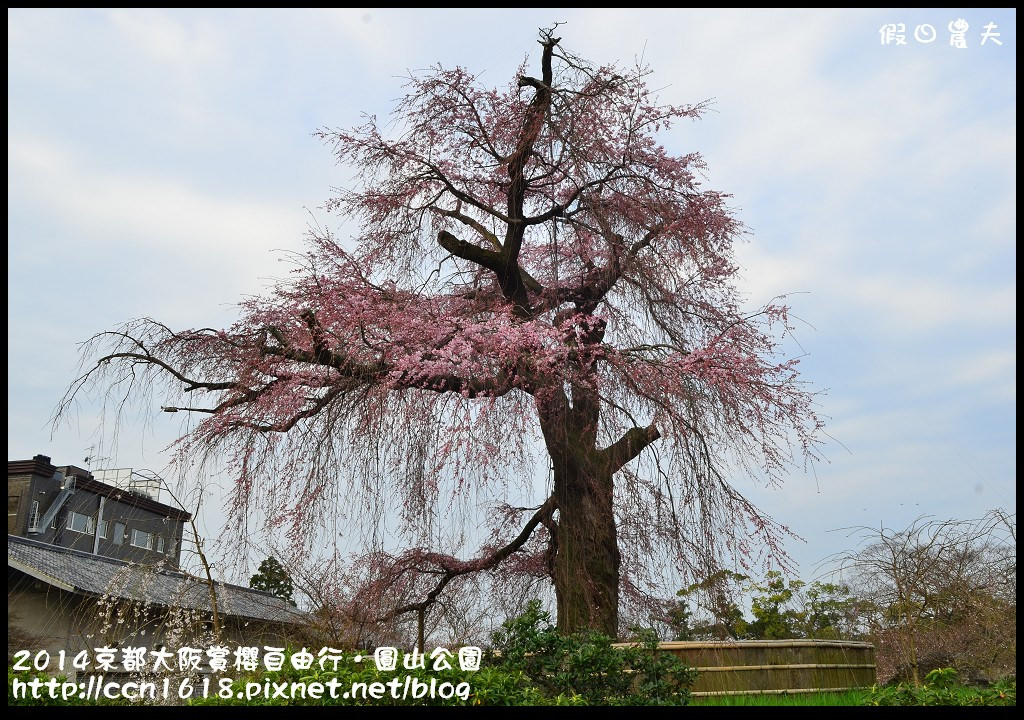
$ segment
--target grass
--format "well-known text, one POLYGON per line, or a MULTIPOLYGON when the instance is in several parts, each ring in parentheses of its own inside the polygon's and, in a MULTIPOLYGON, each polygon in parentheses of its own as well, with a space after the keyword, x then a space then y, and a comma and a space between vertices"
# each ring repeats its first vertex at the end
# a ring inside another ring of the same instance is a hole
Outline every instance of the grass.
POLYGON ((868 692, 855 690, 838 693, 812 693, 716 696, 692 697, 690 703, 693 706, 852 706, 863 705, 868 692))

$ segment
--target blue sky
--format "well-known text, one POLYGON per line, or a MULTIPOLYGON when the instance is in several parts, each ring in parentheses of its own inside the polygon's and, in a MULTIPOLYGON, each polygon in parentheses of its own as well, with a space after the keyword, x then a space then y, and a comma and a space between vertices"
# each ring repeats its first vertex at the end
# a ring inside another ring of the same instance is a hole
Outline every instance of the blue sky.
MULTIPOLYGON (((74 375, 78 343, 131 317, 151 316, 173 327, 224 326, 233 318, 232 304, 287 272, 279 250, 298 250, 309 222, 326 223, 343 236, 345 228, 319 208, 348 175, 311 134, 316 128, 355 126, 363 113, 385 116, 401 93, 402 77, 435 64, 463 65, 494 85, 505 85, 526 54, 537 59, 536 29, 562 20, 563 45, 591 61, 631 63, 642 54, 665 103, 713 102, 713 110, 700 123, 680 125, 662 139, 674 153, 702 152, 709 166, 707 186, 732 193, 737 215, 751 231, 739 255, 751 304, 791 292, 805 379, 828 392, 821 400, 831 437, 826 462, 767 491, 740 477, 735 484, 807 542, 788 545, 806 579, 817 561, 851 543, 837 528, 858 525, 901 527, 922 513, 967 519, 999 506, 1015 512, 1015 160, 1016 14, 1013 10, 941 9, 802 10, 496 10, 450 11, 350 9, 277 11, 143 10, 8 10, 9 460, 49 454, 57 464, 79 463, 102 441, 101 466, 163 468, 170 457, 162 450, 180 431, 181 414, 130 423, 115 447, 99 434, 97 408, 84 404, 75 423, 51 432, 49 417, 74 375), (887 22, 906 25, 906 45, 882 45, 879 31, 887 22), (966 49, 950 46, 948 24, 960 17, 967 21, 966 49), (916 42, 913 29, 927 23, 938 31, 933 43, 916 42), (1002 45, 980 39, 989 22, 1002 45)), ((202 519, 206 533, 217 535, 219 510, 210 502, 202 519)))

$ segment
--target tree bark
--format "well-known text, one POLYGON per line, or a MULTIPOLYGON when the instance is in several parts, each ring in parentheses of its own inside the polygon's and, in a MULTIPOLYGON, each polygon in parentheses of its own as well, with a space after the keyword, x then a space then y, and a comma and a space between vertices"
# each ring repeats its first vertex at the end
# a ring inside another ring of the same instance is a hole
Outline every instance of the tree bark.
POLYGON ((596 448, 596 430, 600 409, 595 390, 573 385, 570 396, 560 388, 536 394, 543 436, 553 465, 554 484, 553 495, 558 511, 553 577, 557 603, 557 627, 564 634, 588 629, 601 631, 613 638, 617 636, 620 559, 613 502, 613 469, 608 453, 596 448))
POLYGON ((617 636, 620 557, 612 498, 613 494, 612 473, 594 463, 572 464, 559 468, 556 462, 554 494, 558 508, 557 549, 554 562, 558 629, 564 633, 587 629, 598 630, 613 638, 617 636))

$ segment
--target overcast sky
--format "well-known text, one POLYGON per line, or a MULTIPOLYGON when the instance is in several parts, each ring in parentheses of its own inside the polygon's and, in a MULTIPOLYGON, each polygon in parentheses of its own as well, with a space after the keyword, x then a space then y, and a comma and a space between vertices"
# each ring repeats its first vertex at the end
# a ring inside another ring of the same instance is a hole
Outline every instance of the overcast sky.
MULTIPOLYGON (((402 77, 437 63, 464 66, 494 85, 505 85, 527 54, 536 67, 538 28, 562 20, 563 46, 594 62, 649 63, 663 102, 683 104, 713 99, 713 111, 697 124, 679 124, 662 141, 676 154, 701 151, 709 166, 707 187, 726 191, 751 237, 739 255, 752 305, 789 292, 798 327, 803 377, 819 388, 832 442, 814 473, 795 471, 782 488, 765 490, 740 477, 734 483, 807 542, 788 545, 806 580, 820 559, 851 544, 833 529, 854 525, 902 527, 921 514, 967 519, 999 506, 1015 512, 1015 10, 623 10, 429 11, 369 10, 8 10, 9 460, 49 454, 54 462, 103 467, 165 468, 182 415, 158 414, 145 432, 139 423, 124 431, 116 450, 97 433, 97 408, 82 406, 77 423, 51 432, 50 415, 73 377, 80 342, 127 319, 150 316, 176 328, 228 325, 241 296, 259 292, 287 270, 279 250, 299 250, 308 223, 345 229, 320 207, 349 176, 311 132, 356 125, 364 113, 385 116, 401 93, 402 77), (950 22, 966 20, 965 49, 950 44, 950 22), (883 44, 884 25, 903 24, 905 43, 883 44)), ((216 536, 219 512, 210 507, 203 517, 205 532, 216 536)))

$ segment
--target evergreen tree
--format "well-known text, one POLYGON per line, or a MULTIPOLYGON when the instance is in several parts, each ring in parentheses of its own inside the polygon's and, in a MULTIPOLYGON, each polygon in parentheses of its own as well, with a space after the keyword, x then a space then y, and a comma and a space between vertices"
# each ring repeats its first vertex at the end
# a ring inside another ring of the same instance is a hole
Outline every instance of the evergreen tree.
POLYGON ((288 602, 294 606, 296 604, 293 599, 293 585, 289 575, 281 564, 273 557, 269 557, 260 564, 257 573, 250 578, 249 584, 251 588, 268 592, 277 597, 288 602))

